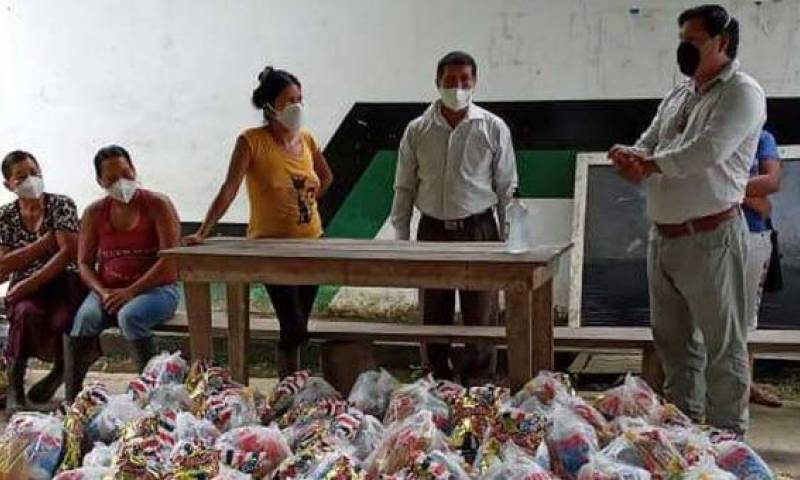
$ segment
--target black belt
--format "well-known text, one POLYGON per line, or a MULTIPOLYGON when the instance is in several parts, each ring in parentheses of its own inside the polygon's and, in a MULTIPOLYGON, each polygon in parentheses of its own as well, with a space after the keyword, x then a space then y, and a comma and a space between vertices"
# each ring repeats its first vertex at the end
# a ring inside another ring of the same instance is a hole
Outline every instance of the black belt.
POLYGON ((483 212, 459 219, 451 220, 440 220, 430 216, 423 214, 422 219, 445 230, 452 231, 459 231, 464 230, 474 225, 479 221, 489 217, 494 220, 493 210, 490 208, 483 212))

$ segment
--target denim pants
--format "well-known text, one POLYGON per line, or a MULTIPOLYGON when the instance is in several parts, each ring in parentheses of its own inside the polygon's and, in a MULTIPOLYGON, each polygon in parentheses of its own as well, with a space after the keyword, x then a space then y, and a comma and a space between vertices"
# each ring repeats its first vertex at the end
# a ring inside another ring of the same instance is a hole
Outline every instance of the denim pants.
POLYGON ((133 298, 120 309, 116 315, 112 315, 104 310, 100 296, 94 291, 90 293, 77 312, 70 336, 75 337, 84 337, 97 336, 107 328, 117 325, 126 339, 133 341, 151 337, 151 329, 169 320, 174 315, 180 299, 177 284, 171 284, 165 286, 155 287, 133 298))

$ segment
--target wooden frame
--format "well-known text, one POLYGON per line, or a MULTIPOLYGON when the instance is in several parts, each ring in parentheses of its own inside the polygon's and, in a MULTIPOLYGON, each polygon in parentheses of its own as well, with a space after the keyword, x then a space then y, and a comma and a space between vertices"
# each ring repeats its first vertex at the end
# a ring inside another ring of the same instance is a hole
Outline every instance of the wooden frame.
MULTIPOLYGON (((570 257, 568 320, 569 327, 582 327, 581 313, 583 288, 583 268, 586 196, 588 189, 588 174, 590 166, 605 165, 612 165, 605 152, 586 152, 577 154, 576 161, 572 226, 572 233, 571 238, 573 246, 570 257)), ((784 159, 800 159, 800 145, 787 145, 779 147, 780 156, 784 159)))

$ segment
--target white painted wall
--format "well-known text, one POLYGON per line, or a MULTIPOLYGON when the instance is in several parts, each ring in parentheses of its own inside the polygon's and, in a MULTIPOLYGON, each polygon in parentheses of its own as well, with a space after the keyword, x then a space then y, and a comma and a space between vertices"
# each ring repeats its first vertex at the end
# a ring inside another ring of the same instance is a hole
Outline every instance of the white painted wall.
MULTIPOLYGON (((661 0, 403 0, 226 0, 0 0, 0 153, 17 147, 32 150, 43 163, 49 189, 70 194, 83 206, 100 193, 93 180, 90 160, 97 148, 112 141, 130 148, 146 185, 172 194, 184 220, 199 220, 223 177, 230 149, 238 132, 261 118, 247 103, 258 71, 268 62, 295 72, 304 82, 311 127, 324 143, 355 101, 419 101, 434 98, 433 71, 436 60, 446 51, 458 48, 473 52, 480 65, 478 100, 580 99, 660 96, 675 80, 676 13, 692 2, 661 0)), ((752 1, 724 1, 743 22, 741 59, 773 96, 800 96, 799 1, 764 1, 760 8, 752 1)), ((240 200, 225 221, 246 221, 246 207, 240 200)), ((5 192, 0 201, 11 199, 5 192)))

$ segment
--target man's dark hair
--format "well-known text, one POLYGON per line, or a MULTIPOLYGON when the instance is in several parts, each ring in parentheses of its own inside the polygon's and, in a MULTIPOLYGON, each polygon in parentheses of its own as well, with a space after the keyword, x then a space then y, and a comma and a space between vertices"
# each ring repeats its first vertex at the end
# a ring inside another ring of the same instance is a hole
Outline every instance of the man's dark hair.
POLYGON ((688 9, 682 12, 678 18, 678 22, 679 26, 683 26, 687 21, 694 19, 701 19, 705 30, 711 37, 724 34, 728 41, 726 52, 727 56, 731 59, 735 59, 738 53, 739 35, 739 24, 737 20, 730 15, 724 7, 714 4, 709 4, 688 9))
POLYGON ((26 160, 32 160, 37 166, 39 166, 38 162, 32 154, 28 152, 20 150, 16 150, 7 154, 3 159, 1 168, 4 179, 9 180, 13 166, 26 160))
POLYGON ((102 163, 113 158, 121 157, 125 159, 132 169, 133 165, 130 155, 123 147, 116 145, 110 145, 100 149, 96 154, 94 158, 94 166, 97 178, 101 178, 101 173, 102 163))
POLYGON ((267 66, 258 76, 259 86, 252 92, 251 101, 252 105, 258 109, 264 109, 268 105, 273 106, 276 99, 285 88, 290 85, 295 85, 299 88, 302 88, 300 82, 296 76, 284 70, 275 69, 271 66, 267 66))
POLYGON ((473 78, 477 78, 477 65, 473 57, 467 53, 462 51, 454 51, 447 54, 438 61, 437 68, 437 80, 441 78, 446 66, 470 66, 472 69, 473 78))

